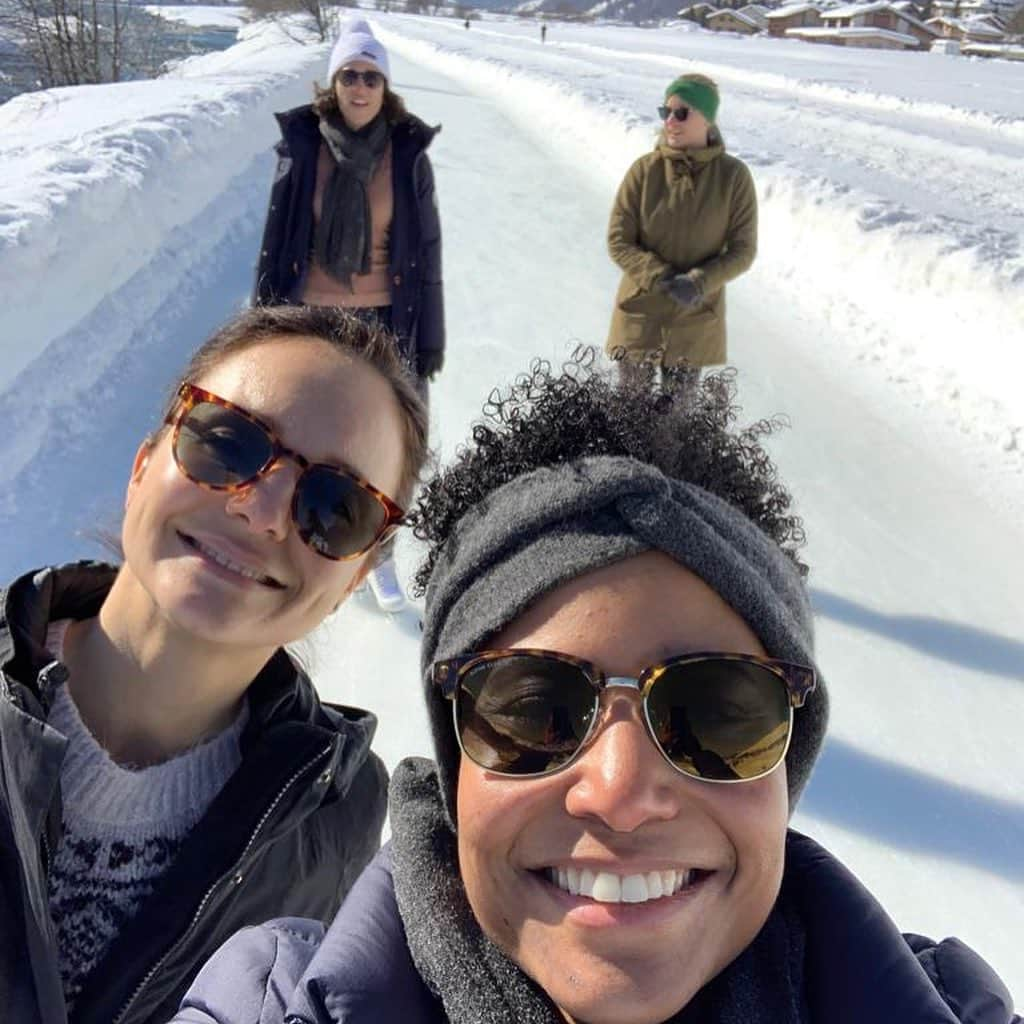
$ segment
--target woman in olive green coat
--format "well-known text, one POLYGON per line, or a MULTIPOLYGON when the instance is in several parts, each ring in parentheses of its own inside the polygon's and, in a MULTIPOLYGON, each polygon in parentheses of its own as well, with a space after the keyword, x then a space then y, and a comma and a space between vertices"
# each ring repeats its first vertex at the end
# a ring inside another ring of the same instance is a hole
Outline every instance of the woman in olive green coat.
POLYGON ((716 84, 704 75, 686 74, 672 82, 666 90, 664 106, 658 109, 664 123, 654 150, 633 163, 618 190, 609 222, 608 241, 611 257, 624 272, 615 301, 606 349, 625 375, 660 372, 664 384, 686 387, 694 383, 701 367, 726 361, 725 284, 751 267, 756 251, 757 223, 756 194, 751 174, 743 162, 727 153, 715 122, 720 98, 716 84))

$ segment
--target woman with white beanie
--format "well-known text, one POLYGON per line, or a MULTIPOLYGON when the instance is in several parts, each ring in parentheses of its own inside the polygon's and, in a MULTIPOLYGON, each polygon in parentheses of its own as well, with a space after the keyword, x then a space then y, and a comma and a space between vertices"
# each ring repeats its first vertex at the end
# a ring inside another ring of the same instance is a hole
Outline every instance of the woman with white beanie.
MULTIPOLYGON (((315 87, 314 102, 277 115, 282 137, 276 148, 279 156, 259 258, 253 303, 267 305, 290 303, 340 307, 393 331, 426 396, 426 383, 442 369, 445 344, 440 227, 432 166, 425 152, 437 131, 407 111, 401 98, 392 89, 388 54, 366 21, 358 17, 347 24, 334 44, 328 63, 326 88, 315 87)), ((371 588, 383 610, 394 610, 405 602, 390 558, 385 555, 370 577, 371 588)))

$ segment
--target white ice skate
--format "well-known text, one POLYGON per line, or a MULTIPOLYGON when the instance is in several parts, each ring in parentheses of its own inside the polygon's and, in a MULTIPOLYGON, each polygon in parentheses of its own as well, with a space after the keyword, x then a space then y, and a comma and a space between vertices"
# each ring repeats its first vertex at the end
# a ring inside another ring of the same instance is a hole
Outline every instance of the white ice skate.
POLYGON ((368 583, 381 611, 388 612, 400 611, 405 605, 406 598, 397 578, 393 559, 387 558, 378 564, 368 575, 368 583))

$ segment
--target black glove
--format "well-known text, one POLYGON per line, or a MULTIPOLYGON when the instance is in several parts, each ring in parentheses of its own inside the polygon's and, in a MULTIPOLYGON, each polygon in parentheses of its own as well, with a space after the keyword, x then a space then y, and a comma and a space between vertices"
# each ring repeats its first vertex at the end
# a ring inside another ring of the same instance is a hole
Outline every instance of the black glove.
POLYGON ((701 287, 695 280, 686 273, 668 274, 659 283, 660 288, 681 307, 690 308, 696 305, 701 301, 703 294, 701 287))
POLYGON ((444 353, 440 350, 417 350, 416 357, 416 373, 420 378, 431 380, 442 370, 444 362, 444 353))

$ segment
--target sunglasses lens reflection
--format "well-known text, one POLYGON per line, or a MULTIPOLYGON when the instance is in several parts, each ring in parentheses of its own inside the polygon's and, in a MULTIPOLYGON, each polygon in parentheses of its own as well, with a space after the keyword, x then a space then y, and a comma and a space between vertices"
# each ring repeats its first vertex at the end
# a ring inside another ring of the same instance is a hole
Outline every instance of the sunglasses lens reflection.
POLYGON ((182 419, 178 428, 175 452, 178 461, 188 476, 198 482, 214 487, 230 487, 254 479, 272 455, 271 441, 258 425, 233 411, 213 403, 201 402, 194 406, 182 419))
POLYGON ((460 738, 466 754, 481 767, 513 775, 531 775, 554 771, 568 762, 580 747, 588 731, 597 707, 597 694, 589 681, 577 667, 557 659, 512 655, 481 662, 468 669, 460 680, 456 709, 460 738))
POLYGON ((680 771, 694 777, 721 781, 751 779, 765 774, 780 762, 785 753, 791 719, 788 691, 783 680, 759 664, 724 658, 709 658, 665 668, 650 688, 647 701, 647 713, 652 732, 663 752, 680 771))
POLYGON ((370 547, 383 527, 387 513, 381 503, 355 480, 325 467, 313 467, 303 475, 294 499, 294 510, 296 525, 303 540, 316 551, 329 557, 341 558, 359 553, 370 547))

